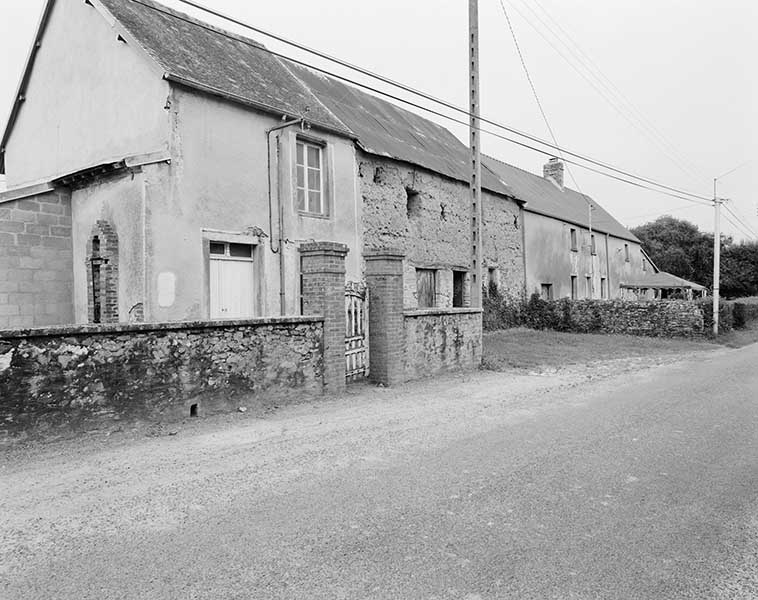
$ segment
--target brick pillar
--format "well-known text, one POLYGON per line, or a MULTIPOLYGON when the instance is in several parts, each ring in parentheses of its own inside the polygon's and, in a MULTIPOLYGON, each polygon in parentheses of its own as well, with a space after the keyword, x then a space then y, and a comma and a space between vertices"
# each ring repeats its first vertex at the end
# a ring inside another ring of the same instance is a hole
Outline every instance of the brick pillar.
POLYGON ((371 250, 364 253, 366 264, 366 277, 369 294, 369 338, 370 380, 387 385, 394 385, 404 382, 404 353, 405 349, 403 307, 403 264, 404 254, 400 251, 392 249, 371 250))
POLYGON ((302 285, 301 283, 303 315, 322 315, 324 319, 324 354, 323 358, 324 370, 324 387, 326 393, 338 393, 345 390, 346 384, 345 334, 346 330, 345 303, 345 260, 348 250, 347 245, 331 242, 310 242, 300 245, 302 285))

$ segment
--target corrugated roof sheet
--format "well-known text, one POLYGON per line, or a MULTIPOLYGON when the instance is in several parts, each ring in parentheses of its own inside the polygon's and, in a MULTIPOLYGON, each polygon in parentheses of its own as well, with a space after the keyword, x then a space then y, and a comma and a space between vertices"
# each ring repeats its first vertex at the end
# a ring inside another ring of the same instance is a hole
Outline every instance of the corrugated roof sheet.
POLYGON ((282 65, 281 61, 253 40, 222 30, 150 0, 99 0, 161 67, 170 75, 208 87, 270 109, 297 116, 307 113, 309 120, 334 130, 345 131, 346 126, 325 109, 314 95, 282 65))
POLYGON ((589 227, 588 203, 592 203, 592 226, 594 230, 632 241, 641 241, 616 220, 592 198, 566 187, 562 191, 552 181, 486 155, 482 161, 509 186, 516 198, 526 202, 525 210, 541 214, 577 224, 584 227, 589 227))
POLYGON ((660 271, 656 273, 650 273, 645 275, 621 282, 621 287, 648 288, 690 288, 694 290, 706 290, 704 286, 687 280, 664 271, 660 271))

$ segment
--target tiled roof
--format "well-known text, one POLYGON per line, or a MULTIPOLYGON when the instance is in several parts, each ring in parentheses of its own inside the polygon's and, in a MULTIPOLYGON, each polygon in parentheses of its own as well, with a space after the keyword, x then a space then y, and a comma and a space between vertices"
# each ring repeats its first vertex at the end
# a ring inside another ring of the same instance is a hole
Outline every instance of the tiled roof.
MULTIPOLYGON (((467 147, 446 129, 413 113, 337 80, 273 55, 257 42, 212 26, 150 0, 100 0, 113 15, 172 79, 202 88, 208 88, 260 106, 298 116, 306 115, 308 121, 354 137, 367 152, 411 163, 461 181, 469 181, 467 147)), ((508 196, 510 190, 492 173, 483 168, 482 181, 485 189, 508 196)))
POLYGON ((150 0, 99 0, 169 76, 191 85, 214 90, 264 108, 285 113, 289 116, 300 116, 306 113, 312 122, 337 131, 347 131, 346 127, 320 103, 307 87, 287 70, 278 58, 266 50, 262 45, 244 37, 219 29, 150 0))
POLYGON ((524 210, 566 221, 585 227, 589 227, 589 215, 588 204, 592 204, 592 228, 597 231, 639 243, 638 238, 622 225, 590 197, 566 187, 561 189, 550 180, 508 164, 486 155, 482 161, 507 184, 516 198, 526 202, 524 210))

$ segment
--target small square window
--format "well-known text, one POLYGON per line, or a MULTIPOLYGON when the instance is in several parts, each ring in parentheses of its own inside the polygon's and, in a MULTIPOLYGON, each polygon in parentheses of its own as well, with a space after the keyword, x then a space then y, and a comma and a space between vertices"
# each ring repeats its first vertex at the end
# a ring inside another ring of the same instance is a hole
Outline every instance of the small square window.
POLYGON ((225 254, 226 244, 219 242, 210 242, 210 254, 223 255, 225 254))
POLYGON ((548 301, 553 299, 553 288, 552 284, 548 283, 542 283, 541 286, 540 296, 542 300, 548 301))
POLYGON ((229 255, 233 257, 252 258, 252 246, 248 244, 230 243, 229 246, 229 255))
POLYGON ((408 218, 415 218, 420 216, 422 208, 420 193, 410 188, 405 188, 406 196, 406 209, 408 218))

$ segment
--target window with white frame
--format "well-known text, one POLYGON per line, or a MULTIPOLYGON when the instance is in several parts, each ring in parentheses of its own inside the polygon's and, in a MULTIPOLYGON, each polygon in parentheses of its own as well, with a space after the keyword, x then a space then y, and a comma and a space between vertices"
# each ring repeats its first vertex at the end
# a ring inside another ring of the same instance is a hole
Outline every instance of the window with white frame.
POLYGON ((209 285, 210 319, 234 319, 247 318, 255 316, 253 245, 249 244, 218 241, 209 241, 209 285))
POLYGON ((296 177, 297 211, 304 213, 323 216, 327 214, 325 195, 325 166, 324 147, 318 144, 298 139, 296 145, 296 177))

